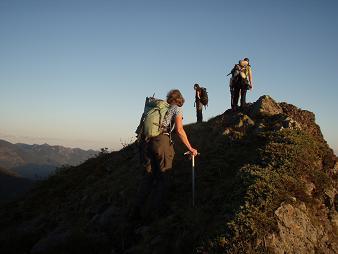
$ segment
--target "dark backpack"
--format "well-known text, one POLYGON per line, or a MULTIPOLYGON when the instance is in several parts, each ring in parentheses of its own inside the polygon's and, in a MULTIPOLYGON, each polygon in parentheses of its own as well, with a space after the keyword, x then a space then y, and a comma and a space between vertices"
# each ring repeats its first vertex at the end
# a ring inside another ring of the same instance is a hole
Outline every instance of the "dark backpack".
POLYGON ((232 74, 231 75, 233 79, 238 78, 239 78, 239 76, 241 69, 239 65, 240 64, 235 64, 232 70, 231 71, 228 75, 232 74))
POLYGON ((200 102, 205 106, 209 105, 208 104, 208 93, 206 88, 202 87, 201 86, 200 95, 200 102))

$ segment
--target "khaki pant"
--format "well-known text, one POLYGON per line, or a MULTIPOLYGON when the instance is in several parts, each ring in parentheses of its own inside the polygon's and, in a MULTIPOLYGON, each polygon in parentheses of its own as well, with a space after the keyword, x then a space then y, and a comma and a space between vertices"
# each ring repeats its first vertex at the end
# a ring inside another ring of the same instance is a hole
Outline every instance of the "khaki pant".
POLYGON ((174 156, 174 150, 173 145, 170 140, 169 136, 164 134, 159 135, 159 136, 152 138, 148 141, 143 141, 140 145, 141 160, 144 167, 149 174, 150 172, 155 173, 158 171, 163 172, 172 168, 172 164, 174 156))
POLYGON ((145 170, 137 194, 134 210, 138 212, 142 210, 145 203, 151 203, 145 212, 147 217, 151 213, 161 213, 163 210, 170 186, 170 176, 174 154, 173 144, 171 143, 168 135, 161 134, 159 136, 152 138, 147 142, 145 141, 140 144, 140 150, 141 160, 145 170), (147 199, 151 196, 150 200, 147 199))

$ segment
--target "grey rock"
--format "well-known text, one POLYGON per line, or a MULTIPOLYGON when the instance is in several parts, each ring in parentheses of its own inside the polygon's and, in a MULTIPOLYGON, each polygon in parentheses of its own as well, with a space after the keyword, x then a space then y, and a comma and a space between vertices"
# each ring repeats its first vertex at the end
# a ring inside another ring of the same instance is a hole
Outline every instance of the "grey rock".
POLYGON ((265 131, 266 127, 263 123, 258 123, 260 124, 256 124, 254 131, 254 133, 259 134, 257 133, 261 133, 265 131))
POLYGON ((250 117, 254 118, 258 117, 269 116, 275 115, 283 113, 283 109, 279 106, 277 102, 274 101, 271 97, 267 95, 263 95, 254 103, 252 107, 251 112, 249 112, 250 117))
POLYGON ((315 184, 313 182, 307 181, 306 181, 304 185, 305 191, 305 192, 308 196, 312 196, 314 191, 316 188, 315 184))
POLYGON ((282 123, 282 124, 284 128, 301 130, 302 129, 300 124, 296 121, 291 118, 292 117, 287 117, 282 123))
POLYGON ((338 172, 338 161, 337 161, 334 166, 331 170, 332 174, 337 174, 338 172))
POLYGON ((235 119, 234 126, 232 126, 236 129, 246 128, 254 125, 255 124, 253 120, 247 115, 243 114, 238 114, 235 119))
POLYGON ((272 253, 281 254, 287 253, 294 254, 314 254, 319 252, 322 253, 327 253, 332 254, 336 253, 338 246, 328 244, 329 241, 332 234, 326 224, 328 221, 321 223, 313 223, 313 219, 310 214, 311 213, 303 202, 296 204, 292 204, 282 203, 280 207, 275 211, 279 232, 277 233, 273 233, 266 237, 265 242, 266 247, 270 249, 272 253))
POLYGON ((230 134, 231 130, 228 128, 226 128, 223 133, 224 136, 225 134, 225 136, 229 134, 230 134))
POLYGON ((337 194, 336 189, 332 188, 329 188, 324 191, 325 195, 324 196, 325 200, 324 200, 326 205, 328 208, 332 208, 334 207, 335 199, 337 194))

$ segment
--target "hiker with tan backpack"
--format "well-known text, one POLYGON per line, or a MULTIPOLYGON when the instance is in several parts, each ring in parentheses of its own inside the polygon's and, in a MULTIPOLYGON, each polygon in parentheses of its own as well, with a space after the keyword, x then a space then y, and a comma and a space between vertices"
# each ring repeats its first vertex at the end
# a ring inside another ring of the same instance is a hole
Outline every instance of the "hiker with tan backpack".
POLYGON ((138 137, 141 161, 144 171, 137 195, 136 200, 132 214, 132 219, 137 219, 141 218, 141 211, 144 204, 145 204, 150 193, 153 192, 153 199, 150 206, 153 214, 157 214, 164 209, 164 204, 170 183, 170 174, 172 166, 172 162, 174 157, 174 149, 171 137, 173 131, 175 130, 179 138, 193 156, 198 154, 197 150, 191 146, 183 126, 183 114, 182 107, 185 101, 179 90, 175 89, 170 91, 167 95, 167 100, 165 101, 149 97, 146 98, 145 107, 140 123, 136 131, 138 137))
POLYGON ((229 83, 231 94, 231 108, 235 111, 237 111, 238 107, 238 103, 239 97, 241 97, 240 104, 240 108, 242 109, 245 107, 246 103, 246 94, 248 89, 252 90, 253 86, 252 72, 250 63, 248 58, 244 58, 244 59, 239 61, 239 63, 235 65, 231 72, 227 75, 233 75, 230 79, 230 85, 229 83))

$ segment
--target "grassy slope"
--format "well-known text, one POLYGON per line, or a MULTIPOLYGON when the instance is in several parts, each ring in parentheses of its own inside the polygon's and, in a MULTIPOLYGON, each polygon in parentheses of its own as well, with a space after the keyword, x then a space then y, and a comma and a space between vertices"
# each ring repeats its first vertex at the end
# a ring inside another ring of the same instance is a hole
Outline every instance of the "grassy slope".
POLYGON ((15 172, 0 167, 0 204, 13 200, 17 197, 29 190, 33 184, 33 181, 30 180, 25 178, 19 177, 15 172))
MULTIPOLYGON (((0 227, 4 229, 0 236, 6 253, 19 253, 29 249, 43 236, 57 228, 69 231, 69 239, 53 249, 53 253, 66 253, 78 251, 85 253, 110 253, 113 248, 118 253, 150 253, 154 250, 158 253, 191 253, 192 251, 212 253, 258 251, 261 246, 256 246, 254 241, 277 229, 273 213, 283 201, 289 202, 293 197, 308 204, 315 200, 306 193, 304 180, 311 180, 317 186, 315 195, 319 199, 323 197, 323 190, 333 182, 328 176, 328 171, 334 164, 332 151, 321 138, 298 130, 273 131, 268 128, 258 134, 253 127, 233 129, 229 135, 222 135, 226 125, 231 126, 232 113, 227 112, 222 116, 217 117, 207 123, 187 125, 185 128, 193 143, 199 148, 201 155, 196 161, 197 185, 197 208, 191 208, 191 163, 183 156, 184 148, 176 141, 176 156, 173 171, 173 185, 169 200, 170 212, 162 217, 144 222, 142 226, 136 226, 127 220, 127 214, 135 196, 142 171, 139 165, 137 147, 132 145, 111 154, 103 154, 77 167, 65 168, 60 170, 46 181, 41 182, 38 187, 19 203, 12 204, 0 210, 0 227), (107 208, 111 209, 110 217, 102 223, 97 218, 101 218, 107 208), (22 225, 33 224, 30 234, 22 232, 22 225)), ((264 117, 265 126, 273 125, 277 120, 273 117, 264 117)))

